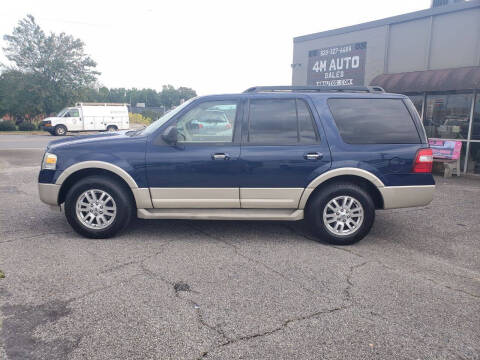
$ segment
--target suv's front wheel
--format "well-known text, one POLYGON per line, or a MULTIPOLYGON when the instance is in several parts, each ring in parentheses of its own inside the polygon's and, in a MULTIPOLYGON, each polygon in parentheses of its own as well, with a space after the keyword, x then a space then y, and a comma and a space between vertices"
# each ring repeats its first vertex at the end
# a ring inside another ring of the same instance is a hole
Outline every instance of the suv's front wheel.
POLYGON ((359 241, 368 234, 373 224, 375 216, 375 207, 371 197, 364 189, 357 185, 350 183, 333 183, 318 191, 308 204, 306 211, 306 218, 314 233, 320 239, 336 245, 349 245, 359 241))
POLYGON ((89 238, 107 238, 112 237, 127 226, 130 222, 133 216, 134 208, 131 198, 125 186, 114 179, 104 176, 89 176, 79 181, 72 186, 67 194, 65 204, 65 212, 67 220, 74 230, 78 233, 89 238))

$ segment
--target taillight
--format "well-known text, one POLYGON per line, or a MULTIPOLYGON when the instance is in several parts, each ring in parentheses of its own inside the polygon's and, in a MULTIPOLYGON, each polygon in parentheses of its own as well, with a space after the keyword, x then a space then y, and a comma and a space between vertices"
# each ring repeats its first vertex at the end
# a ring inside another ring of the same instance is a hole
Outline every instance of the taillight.
POLYGON ((433 154, 432 149, 428 148, 426 149, 421 149, 417 152, 413 168, 413 173, 430 173, 432 172, 433 160, 433 154))

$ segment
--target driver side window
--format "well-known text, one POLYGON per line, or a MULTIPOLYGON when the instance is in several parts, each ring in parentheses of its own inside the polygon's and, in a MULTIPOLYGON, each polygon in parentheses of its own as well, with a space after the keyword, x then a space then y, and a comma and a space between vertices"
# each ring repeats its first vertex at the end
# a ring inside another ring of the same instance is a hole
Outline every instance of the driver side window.
POLYGON ((199 104, 178 119, 176 124, 178 133, 178 143, 204 143, 233 142, 233 135, 238 106, 236 101, 225 101, 213 101, 203 102, 199 104))

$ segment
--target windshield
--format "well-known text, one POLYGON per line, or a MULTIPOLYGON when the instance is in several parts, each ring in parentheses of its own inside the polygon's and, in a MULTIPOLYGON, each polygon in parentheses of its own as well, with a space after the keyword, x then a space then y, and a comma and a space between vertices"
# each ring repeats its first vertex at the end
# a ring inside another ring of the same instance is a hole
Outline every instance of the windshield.
POLYGON ((189 105, 192 101, 196 99, 197 98, 193 98, 189 100, 180 105, 174 109, 167 113, 144 129, 140 131, 140 134, 144 135, 148 135, 152 133, 164 124, 183 109, 184 108, 189 105))
POLYGON ((67 108, 65 108, 61 110, 57 115, 57 117, 63 117, 63 116, 69 109, 67 108))

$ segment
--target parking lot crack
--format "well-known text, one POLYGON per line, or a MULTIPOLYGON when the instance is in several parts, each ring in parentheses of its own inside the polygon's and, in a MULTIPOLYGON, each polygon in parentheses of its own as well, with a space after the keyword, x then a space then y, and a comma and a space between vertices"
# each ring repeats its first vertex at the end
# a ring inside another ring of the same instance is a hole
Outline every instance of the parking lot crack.
POLYGON ((198 360, 207 358, 209 354, 218 349, 223 347, 232 345, 239 342, 247 341, 267 336, 274 334, 283 330, 289 326, 298 322, 304 321, 318 317, 323 315, 345 310, 351 306, 349 305, 343 305, 345 306, 335 307, 331 308, 317 311, 313 313, 285 320, 277 327, 272 329, 261 332, 230 339, 227 336, 227 341, 224 342, 208 350, 203 352, 198 358, 198 360))
POLYGON ((5 243, 22 240, 26 240, 33 239, 39 237, 47 236, 51 235, 68 234, 72 233, 72 231, 64 231, 60 232, 51 232, 43 233, 35 235, 24 237, 16 238, 0 241, 0 243, 5 243))
POLYGON ((170 286, 173 291, 174 296, 180 300, 187 304, 193 309, 194 309, 197 321, 201 326, 209 329, 214 332, 218 335, 223 339, 223 343, 231 341, 231 340, 223 331, 219 326, 214 326, 208 323, 205 319, 201 311, 201 308, 199 304, 193 300, 184 297, 180 294, 187 292, 191 292, 195 294, 200 294, 200 293, 190 288, 188 284, 181 282, 174 282, 151 270, 146 266, 145 262, 149 259, 160 254, 163 251, 159 251, 154 254, 143 259, 140 263, 140 267, 145 275, 149 277, 154 279, 158 279, 164 283, 170 286))
POLYGON ((437 281, 433 279, 429 278, 424 278, 427 280, 433 283, 438 286, 442 287, 451 291, 464 294, 478 299, 480 298, 480 295, 474 294, 470 292, 466 291, 462 289, 455 288, 437 281))
POLYGON ((263 267, 269 271, 279 276, 285 280, 292 283, 301 288, 305 291, 311 294, 317 294, 314 290, 308 287, 307 287, 295 280, 290 278, 289 277, 261 261, 251 257, 241 252, 238 247, 224 239, 220 237, 211 234, 197 227, 190 224, 190 227, 203 235, 213 239, 222 243, 232 248, 235 254, 247 260, 255 263, 263 267))
POLYGON ((354 276, 355 271, 366 265, 370 263, 369 261, 366 261, 360 264, 352 265, 349 270, 346 277, 347 286, 344 290, 345 297, 345 301, 351 302, 354 300, 353 297, 352 290, 355 285, 352 280, 353 274, 354 276))

